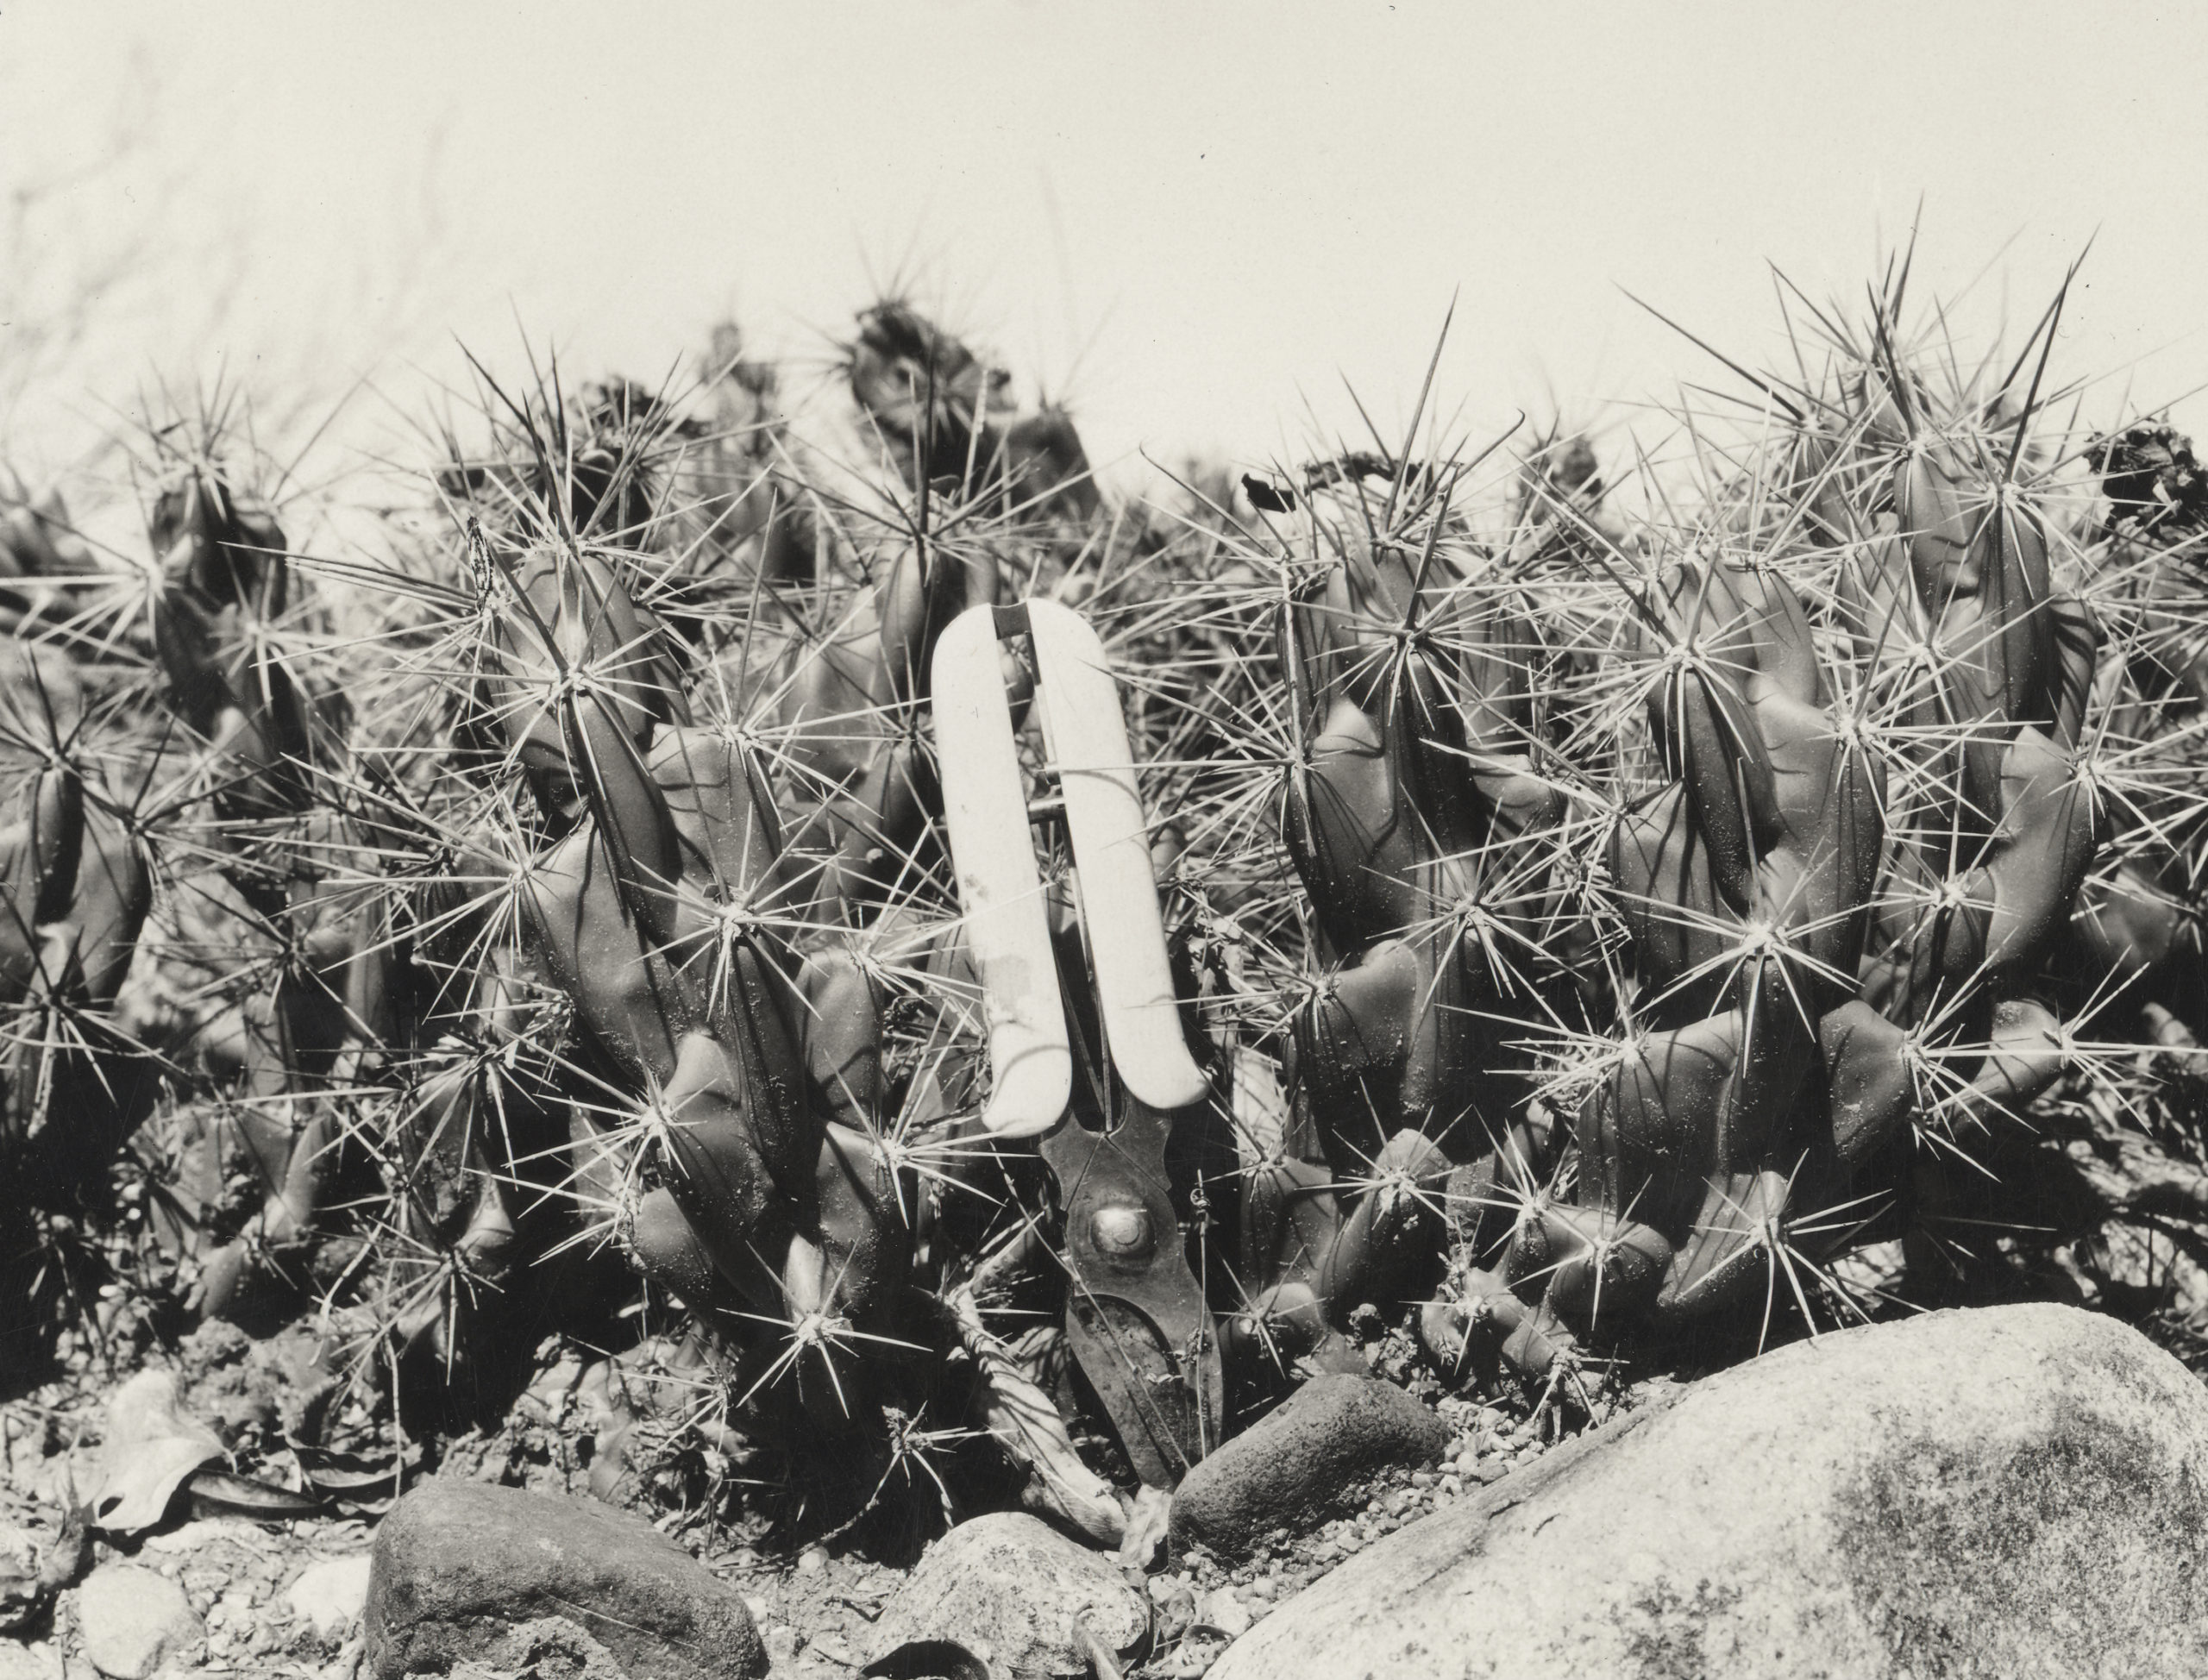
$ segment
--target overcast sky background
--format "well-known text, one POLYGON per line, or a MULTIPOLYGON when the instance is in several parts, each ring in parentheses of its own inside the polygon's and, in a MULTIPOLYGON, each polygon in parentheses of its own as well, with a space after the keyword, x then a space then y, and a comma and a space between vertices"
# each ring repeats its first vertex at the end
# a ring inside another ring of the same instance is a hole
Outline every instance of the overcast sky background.
POLYGON ((1966 331, 1987 331, 2004 289, 2021 331, 2098 229, 2057 356, 2065 374, 2110 373, 2098 406, 2163 404, 2205 380, 2208 22, 2198 10, 2117 4, 1630 5, 811 3, 773 5, 160 4, 0 0, 0 188, 39 188, 0 256, 0 381, 38 369, 0 433, 18 460, 48 471, 159 373, 181 381, 222 361, 266 401, 373 379, 361 413, 419 409, 423 381, 455 373, 455 339, 510 367, 525 331, 576 369, 659 377, 732 309, 757 344, 816 364, 875 286, 894 280, 1077 411, 1099 465, 1126 480, 1151 454, 1222 452, 1245 463, 1302 450, 1310 422, 1349 425, 1345 375, 1391 424, 1408 410, 1452 293, 1460 298, 1439 389, 1472 427, 1501 423, 1519 405, 1611 421, 1712 365, 1626 298, 1626 287, 1731 349, 1776 354, 1771 261, 1816 294, 1854 298, 1923 200, 1923 285, 1952 292, 1993 260, 1966 331), (23 332, 97 280, 80 344, 32 355, 23 332))

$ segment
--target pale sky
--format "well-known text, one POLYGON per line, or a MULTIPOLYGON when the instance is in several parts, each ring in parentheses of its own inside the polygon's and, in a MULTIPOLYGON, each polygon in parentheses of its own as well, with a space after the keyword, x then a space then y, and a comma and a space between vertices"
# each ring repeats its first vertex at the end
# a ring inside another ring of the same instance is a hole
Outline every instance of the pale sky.
POLYGON ((1732 350, 1777 354, 1770 261, 1815 294, 1854 297, 1923 200, 1923 285, 1953 291, 1986 266, 1981 329, 2004 285, 2020 331, 2098 229, 2055 364, 2067 375, 2111 373, 2100 404, 2162 403, 2206 380, 2208 21, 2197 9, 2113 4, 1635 5, 989 3, 572 4, 0 2, 0 187, 48 186, 0 260, 0 354, 23 367, 22 325, 118 253, 135 253, 86 317, 86 343, 47 370, 13 417, 18 457, 58 456, 158 371, 181 379, 222 360, 266 401, 367 376, 401 410, 456 365, 454 339, 510 367, 524 329, 575 370, 658 378, 731 307, 758 344, 817 361, 876 281, 903 275, 919 298, 1076 409, 1099 466, 1120 476, 1201 449, 1250 461, 1302 450, 1307 398, 1328 426, 1349 423, 1344 375, 1389 424, 1408 412, 1452 293, 1459 301, 1439 391, 1475 427, 1560 399, 1575 419, 1717 370, 1623 296, 1625 287, 1732 350), (127 119, 141 142, 107 167, 85 168, 127 119))

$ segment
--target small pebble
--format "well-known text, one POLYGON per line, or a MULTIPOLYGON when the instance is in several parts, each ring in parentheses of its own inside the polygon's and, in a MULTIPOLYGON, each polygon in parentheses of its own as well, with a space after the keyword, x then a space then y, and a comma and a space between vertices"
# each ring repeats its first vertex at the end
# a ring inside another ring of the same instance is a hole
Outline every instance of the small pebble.
POLYGON ((1225 1641, 1214 1636, 1208 1639, 1184 1640, 1162 1666, 1151 1671, 1164 1680, 1198 1680, 1206 1674, 1226 1648, 1225 1641))
POLYGON ((795 1629, 785 1624, 775 1624, 766 1628, 761 1635, 762 1644, 772 1663, 777 1667, 794 1661, 800 1642, 795 1629))
POLYGON ((1226 1588, 1207 1595, 1202 1605, 1203 1620, 1234 1639, 1247 1631, 1252 1621, 1250 1608, 1226 1588))
POLYGON ((796 1568, 799 1574, 813 1575, 825 1571, 827 1560, 825 1552, 819 1547, 807 1547, 800 1553, 796 1562, 796 1568))
POLYGON ((1195 1598, 1185 1585, 1173 1584, 1165 1596, 1158 1601, 1155 1620, 1155 1640, 1160 1646, 1169 1645, 1178 1639, 1196 1620, 1197 1609, 1195 1598))
POLYGON ((1462 1485, 1458 1476, 1452 1474, 1441 1477, 1438 1490, 1444 1497, 1453 1499, 1462 1493, 1462 1485))
POLYGON ((312 1623, 317 1633, 326 1637, 341 1636, 361 1614, 365 1606, 371 1565, 370 1555, 364 1552, 323 1559, 310 1565, 287 1591, 285 1598, 293 1614, 312 1623))

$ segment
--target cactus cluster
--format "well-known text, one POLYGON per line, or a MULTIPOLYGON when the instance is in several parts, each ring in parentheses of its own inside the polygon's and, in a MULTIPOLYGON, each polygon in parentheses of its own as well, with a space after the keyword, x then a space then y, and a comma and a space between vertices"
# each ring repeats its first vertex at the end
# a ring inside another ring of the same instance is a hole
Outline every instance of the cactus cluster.
POLYGON ((750 1465, 775 1443, 809 1442, 816 1514, 867 1509, 894 1483, 944 1507, 1013 1496, 1104 1544, 1144 1544, 1163 1493, 1253 1410, 1311 1371, 1368 1369, 1377 1332, 1399 1330, 1433 1377, 1591 1407, 1613 1359, 1715 1354, 1900 1300, 2061 1288, 2172 1315, 2111 1257, 2142 1232, 2191 1255, 2208 1199, 2192 1066, 2208 1015, 2193 920, 2208 645, 2193 590, 2208 497, 2187 441, 2153 416, 2095 435, 2061 423, 2047 373, 2060 301, 2021 349, 1966 364, 1903 272, 1857 321, 1807 306, 1786 374, 1726 362, 1737 411, 1678 413, 1678 451, 1607 483, 1584 438, 1443 439, 1421 399, 1410 436, 1137 509, 1102 494, 1063 413, 1018 411, 1005 373, 900 303, 860 317, 843 368, 854 425, 812 442, 731 331, 681 389, 490 379, 372 555, 296 546, 241 428, 204 415, 155 436, 141 551, 96 562, 53 504, 8 516, 9 648, 0 735, 17 792, 5 837, 0 1218, 15 1332, 33 1337, 84 1276, 68 1232, 134 1197, 193 1313, 249 1319, 318 1299, 371 1389, 416 1410, 496 1406, 544 1332, 624 1336, 635 1395, 602 1444, 612 1476, 657 1432, 750 1465), (2141 1166, 2130 1183, 2040 1242, 2038 1213, 2141 1166))

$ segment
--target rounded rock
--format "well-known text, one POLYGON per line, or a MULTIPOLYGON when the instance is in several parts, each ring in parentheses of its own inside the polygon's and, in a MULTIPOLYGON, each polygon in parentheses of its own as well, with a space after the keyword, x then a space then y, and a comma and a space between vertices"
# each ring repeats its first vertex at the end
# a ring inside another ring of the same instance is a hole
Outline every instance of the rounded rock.
POLYGON ((1451 1434, 1442 1420, 1392 1384, 1373 1377, 1331 1374, 1316 1376, 1248 1429, 1200 1462, 1176 1490, 1170 1528, 1176 1548, 1200 1543, 1224 1558, 1245 1558, 1269 1530, 1285 1526, 1302 1532, 1364 1508, 1372 1480, 1386 1470, 1421 1469, 1440 1461, 1451 1434))
POLYGON ((478 1483, 434 1478, 407 1493, 385 1519, 375 1539, 364 1620, 366 1671, 378 1680, 448 1670, 504 1648, 512 1630, 559 1619, 606 1651, 633 1680, 753 1680, 767 1672, 768 1658, 741 1595, 649 1524, 594 1501, 549 1496, 478 1483))
POLYGON ((369 1554, 363 1552, 321 1559, 310 1564, 286 1590, 285 1600, 294 1615, 311 1625, 317 1634, 327 1637, 341 1634, 362 1614, 367 1600, 372 1563, 369 1554))
POLYGON ((178 1659, 204 1639, 206 1628, 176 1583, 136 1564, 110 1564, 96 1570, 78 1591, 76 1608, 85 1657, 108 1680, 144 1680, 178 1659))
POLYGON ((1251 1609, 1229 1589, 1221 1588, 1207 1595, 1202 1605, 1201 1621, 1219 1629, 1232 1639, 1248 1631, 1252 1623, 1251 1609))
POLYGON ((1076 1618, 1084 1619, 1098 1640, 1115 1653, 1133 1651, 1151 1627, 1150 1605, 1108 1558, 1068 1539, 1032 1515, 1001 1512, 959 1524, 934 1544, 882 1613, 870 1639, 869 1661, 881 1664, 905 1646, 948 1641, 963 1646, 1000 1672, 1034 1671, 1054 1675, 1088 1674, 1089 1661, 1075 1634, 1076 1618))
POLYGON ((10 1638, 0 1637, 0 1680, 64 1680, 63 1659, 50 1643, 25 1646, 10 1638))
POLYGON ((2208 1576, 2208 1391, 2172 1357, 2114 1320, 2057 1306, 2031 1305, 1954 1312, 1823 1335, 1705 1380, 1549 1453, 1506 1482, 1389 1538, 1278 1609, 1226 1654, 1214 1680, 1295 1680, 1371 1672, 1412 1680, 1655 1673, 1734 1677, 2065 1677, 2091 1673, 2180 1677, 2208 1673, 2208 1623, 2197 1584, 2208 1576))

